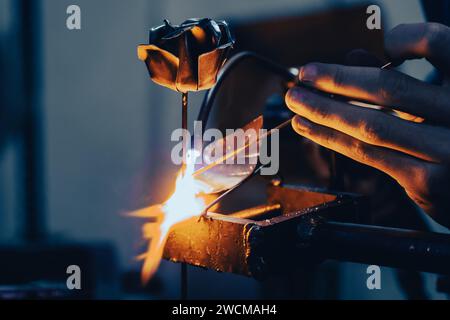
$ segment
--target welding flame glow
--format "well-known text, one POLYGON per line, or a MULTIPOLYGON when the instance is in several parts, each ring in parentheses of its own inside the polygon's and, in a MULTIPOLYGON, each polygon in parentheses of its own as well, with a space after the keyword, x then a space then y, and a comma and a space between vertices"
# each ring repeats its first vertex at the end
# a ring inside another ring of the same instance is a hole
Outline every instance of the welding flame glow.
POLYGON ((159 266, 170 229, 175 225, 195 216, 200 215, 206 206, 204 201, 200 196, 207 186, 193 178, 195 159, 198 155, 191 150, 187 154, 187 160, 186 167, 178 173, 175 185, 175 191, 166 202, 160 205, 154 205, 132 213, 131 215, 144 218, 148 218, 150 222, 144 224, 143 229, 143 234, 144 238, 149 240, 148 251, 138 257, 144 260, 142 271, 142 280, 144 284, 153 276, 159 266))

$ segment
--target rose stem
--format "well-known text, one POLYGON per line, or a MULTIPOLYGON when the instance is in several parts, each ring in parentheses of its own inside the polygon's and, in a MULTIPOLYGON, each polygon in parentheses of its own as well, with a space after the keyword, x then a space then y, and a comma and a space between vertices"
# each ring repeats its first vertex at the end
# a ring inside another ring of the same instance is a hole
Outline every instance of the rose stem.
POLYGON ((187 161, 187 142, 188 136, 184 134, 188 129, 188 93, 186 93, 188 92, 182 93, 182 119, 183 139, 183 162, 182 169, 184 173, 187 161))
MULTIPOLYGON (((184 174, 186 168, 187 160, 187 143, 188 135, 185 134, 186 130, 188 130, 188 93, 183 91, 182 96, 182 118, 183 140, 183 157, 182 174, 184 174)), ((181 265, 180 275, 181 281, 181 288, 180 286, 181 294, 181 300, 187 300, 188 293, 188 273, 187 264, 183 262, 181 265)))

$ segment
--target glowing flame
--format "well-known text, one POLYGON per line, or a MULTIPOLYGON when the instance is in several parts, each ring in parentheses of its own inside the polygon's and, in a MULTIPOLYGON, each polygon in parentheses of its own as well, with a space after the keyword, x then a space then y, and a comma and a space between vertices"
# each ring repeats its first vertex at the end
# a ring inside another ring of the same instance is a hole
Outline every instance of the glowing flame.
POLYGON ((144 238, 149 240, 149 244, 147 252, 138 257, 145 260, 142 268, 142 280, 145 284, 153 275, 159 266, 163 253, 164 248, 170 229, 175 225, 195 216, 200 215, 206 206, 203 199, 199 197, 206 187, 193 178, 195 158, 192 152, 188 152, 188 158, 185 170, 178 173, 175 186, 175 191, 165 203, 158 205, 154 205, 135 212, 130 215, 134 216, 147 218, 151 221, 143 225, 143 234, 144 238))

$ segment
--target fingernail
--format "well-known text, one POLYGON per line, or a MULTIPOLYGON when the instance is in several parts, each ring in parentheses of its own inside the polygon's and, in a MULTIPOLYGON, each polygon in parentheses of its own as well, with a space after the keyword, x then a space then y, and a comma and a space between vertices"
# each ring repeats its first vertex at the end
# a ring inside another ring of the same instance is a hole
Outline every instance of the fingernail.
POLYGON ((301 131, 305 131, 307 129, 311 127, 311 123, 307 120, 304 118, 297 115, 297 116, 294 117, 293 121, 295 128, 296 129, 301 131))
POLYGON ((303 92, 298 88, 290 88, 286 95, 286 103, 288 107, 292 110, 291 106, 292 107, 293 107, 300 102, 303 101, 305 96, 303 92))
POLYGON ((312 82, 316 79, 318 72, 317 66, 314 64, 308 64, 306 65, 301 67, 300 71, 299 72, 299 80, 303 82, 312 82))
POLYGON ((291 96, 294 100, 299 101, 301 101, 303 99, 304 95, 302 91, 300 91, 302 90, 298 88, 295 88, 291 89, 291 96))

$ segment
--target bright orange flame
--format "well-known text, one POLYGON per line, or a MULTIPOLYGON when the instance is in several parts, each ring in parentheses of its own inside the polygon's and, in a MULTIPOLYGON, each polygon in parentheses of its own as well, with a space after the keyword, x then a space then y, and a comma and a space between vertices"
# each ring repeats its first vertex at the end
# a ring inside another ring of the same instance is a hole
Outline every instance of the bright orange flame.
POLYGON ((142 280, 144 284, 153 276, 159 266, 170 229, 175 225, 195 216, 200 215, 206 206, 204 201, 199 195, 205 190, 205 186, 193 177, 194 169, 194 162, 189 159, 192 154, 188 152, 188 162, 184 171, 180 170, 177 177, 174 192, 166 202, 161 205, 154 205, 135 212, 130 215, 134 216, 148 218, 152 221, 143 225, 143 234, 144 238, 149 240, 149 245, 146 253, 138 257, 145 260, 142 269, 142 280))

